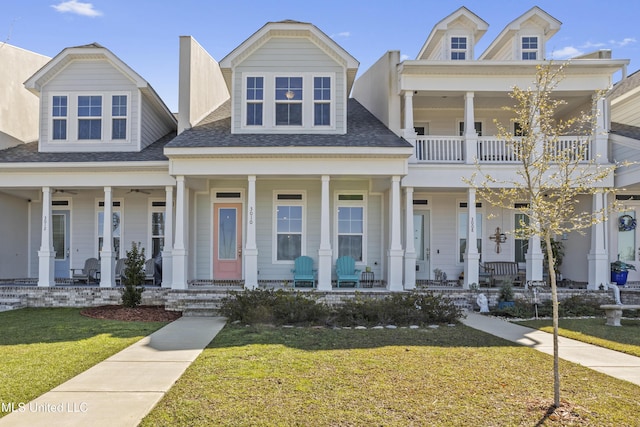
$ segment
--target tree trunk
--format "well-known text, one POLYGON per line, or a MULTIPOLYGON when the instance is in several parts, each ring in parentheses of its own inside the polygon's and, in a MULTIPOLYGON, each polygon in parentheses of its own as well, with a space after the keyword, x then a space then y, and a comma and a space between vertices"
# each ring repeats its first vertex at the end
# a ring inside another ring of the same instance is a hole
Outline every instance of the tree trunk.
POLYGON ((554 405, 556 408, 560 406, 560 385, 559 362, 558 326, 559 320, 558 300, 555 265, 555 260, 552 249, 550 233, 548 231, 544 233, 544 238, 546 246, 548 265, 548 271, 551 284, 552 302, 553 326, 553 355, 554 385, 554 405))

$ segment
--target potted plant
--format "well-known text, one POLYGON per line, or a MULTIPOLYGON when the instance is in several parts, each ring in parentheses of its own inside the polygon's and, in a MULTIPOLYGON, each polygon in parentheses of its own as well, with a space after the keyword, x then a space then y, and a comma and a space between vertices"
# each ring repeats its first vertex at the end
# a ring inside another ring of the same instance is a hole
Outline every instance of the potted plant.
POLYGON ((636 270, 635 266, 631 264, 626 263, 620 260, 618 260, 610 264, 611 268, 611 281, 616 283, 617 285, 622 286, 626 284, 627 279, 629 270, 636 270))
POLYGON ((510 282, 505 282, 501 287, 499 292, 498 299, 498 309, 501 310, 506 308, 515 306, 513 288, 510 282))

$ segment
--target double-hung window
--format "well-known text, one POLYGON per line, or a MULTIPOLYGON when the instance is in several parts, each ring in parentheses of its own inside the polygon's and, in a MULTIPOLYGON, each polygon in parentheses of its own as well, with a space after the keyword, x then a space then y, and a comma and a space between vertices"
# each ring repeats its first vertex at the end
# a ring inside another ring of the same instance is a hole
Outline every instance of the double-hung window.
POLYGON ((522 60, 537 60, 538 48, 538 36, 526 36, 522 38, 522 45, 521 43, 522 51, 522 60))
POLYGON ((466 60, 467 44, 467 37, 451 37, 451 48, 450 52, 451 60, 466 60))
POLYGON ((338 257, 345 256, 349 256, 358 261, 364 261, 364 241, 365 219, 364 196, 361 194, 340 194, 338 197, 337 226, 338 252, 338 257))
POLYGON ((127 95, 112 95, 112 139, 127 139, 127 95))
POLYGON ((78 96, 78 140, 98 140, 102 139, 102 96, 82 96, 78 96))
POLYGON ((264 77, 247 77, 246 84, 246 98, 247 102, 246 107, 246 126, 263 126, 263 110, 264 88, 264 77))
POLYGON ((67 96, 53 96, 52 103, 52 114, 53 118, 52 125, 52 140, 67 140, 67 128, 68 106, 68 100, 67 96))
POLYGON ((330 113, 331 109, 331 81, 330 77, 314 77, 314 126, 331 126, 331 117, 330 113))
POLYGON ((303 94, 303 77, 275 77, 275 122, 276 126, 302 126, 303 94))
POLYGON ((276 261, 292 261, 303 254, 302 247, 303 249, 304 223, 303 219, 304 211, 304 199, 303 194, 288 194, 277 194, 275 203, 276 215, 276 261))
POLYGON ((155 258, 160 255, 164 247, 165 225, 165 210, 166 202, 162 201, 151 201, 151 258, 155 258))

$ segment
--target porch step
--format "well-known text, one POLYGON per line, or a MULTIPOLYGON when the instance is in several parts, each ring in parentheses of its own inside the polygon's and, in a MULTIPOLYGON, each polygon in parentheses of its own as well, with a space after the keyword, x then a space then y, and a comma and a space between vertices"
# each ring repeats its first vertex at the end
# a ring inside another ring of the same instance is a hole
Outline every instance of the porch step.
POLYGON ((209 305, 189 305, 184 308, 183 313, 183 317, 212 317, 219 316, 219 307, 207 306, 209 305))
POLYGON ((218 316, 222 300, 229 295, 227 291, 199 289, 190 289, 188 290, 170 291, 166 303, 166 308, 170 310, 182 311, 184 316, 188 317, 203 316, 218 316))

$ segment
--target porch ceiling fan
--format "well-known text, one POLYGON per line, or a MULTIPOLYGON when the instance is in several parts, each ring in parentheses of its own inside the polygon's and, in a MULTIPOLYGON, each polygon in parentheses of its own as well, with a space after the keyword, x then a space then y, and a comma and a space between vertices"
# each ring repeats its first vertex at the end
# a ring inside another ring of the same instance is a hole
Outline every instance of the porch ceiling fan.
POLYGON ((65 194, 76 195, 78 194, 76 190, 60 189, 55 189, 53 192, 53 194, 65 194))
POLYGON ((125 194, 134 193, 138 193, 147 194, 147 195, 151 194, 150 192, 145 190, 139 189, 131 189, 125 194))

